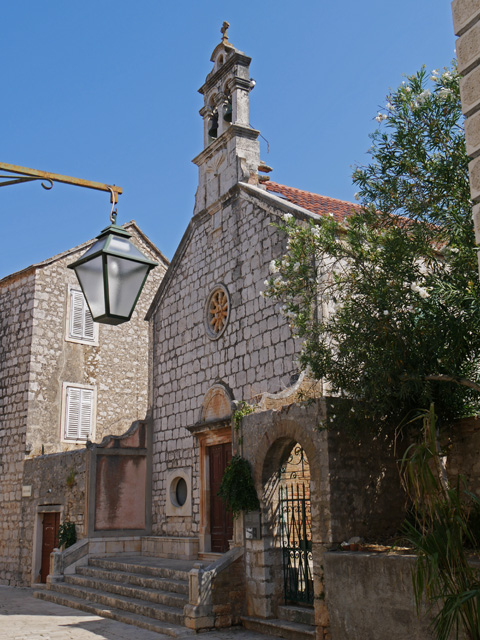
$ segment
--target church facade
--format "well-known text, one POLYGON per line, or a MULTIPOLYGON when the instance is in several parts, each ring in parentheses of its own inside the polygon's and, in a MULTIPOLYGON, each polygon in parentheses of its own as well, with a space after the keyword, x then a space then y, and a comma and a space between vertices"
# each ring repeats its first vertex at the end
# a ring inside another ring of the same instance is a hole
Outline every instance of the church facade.
MULTIPOLYGON (((194 160, 200 173, 193 217, 148 313, 153 333, 153 388, 152 535, 158 537, 162 554, 183 538, 194 556, 215 561, 215 554, 224 554, 223 572, 240 563, 243 568, 243 600, 244 624, 255 626, 256 618, 277 619, 286 603, 311 607, 310 623, 316 625, 318 639, 328 633, 322 562, 324 550, 354 535, 365 535, 365 513, 371 512, 374 500, 385 510, 369 530, 395 527, 400 512, 388 507, 387 491, 366 489, 361 496, 350 497, 360 481, 367 486, 373 463, 386 470, 384 486, 400 493, 391 452, 365 445, 360 455, 349 457, 339 435, 321 430, 332 405, 323 399, 321 382, 314 385, 299 375, 296 361, 300 348, 276 302, 262 297, 271 261, 286 253, 286 239, 275 227, 286 213, 306 222, 328 214, 340 219, 349 214, 355 205, 276 184, 263 175, 268 169, 260 159, 259 133, 249 125, 250 59, 224 38, 212 53, 213 68, 199 92, 203 95, 204 148, 194 160), (261 510, 233 521, 217 494, 223 474, 232 455, 240 455, 250 461, 261 510), (239 424, 235 411, 248 405, 253 412, 239 424), (316 399, 309 405, 297 402, 305 391, 316 399), (341 455, 349 459, 350 466, 339 465, 341 455)), ((220 624, 214 608, 205 608, 200 574, 197 601, 191 600, 186 612, 189 626, 220 624)), ((239 621, 229 608, 229 620, 239 621)))

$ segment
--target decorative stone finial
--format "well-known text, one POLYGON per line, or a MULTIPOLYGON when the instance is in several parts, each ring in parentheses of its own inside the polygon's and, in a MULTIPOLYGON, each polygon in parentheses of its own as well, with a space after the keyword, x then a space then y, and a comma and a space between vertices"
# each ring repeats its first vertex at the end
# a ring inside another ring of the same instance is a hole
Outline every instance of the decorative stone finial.
POLYGON ((224 21, 222 26, 220 30, 222 34, 222 44, 226 44, 228 41, 227 31, 230 25, 227 21, 224 21))

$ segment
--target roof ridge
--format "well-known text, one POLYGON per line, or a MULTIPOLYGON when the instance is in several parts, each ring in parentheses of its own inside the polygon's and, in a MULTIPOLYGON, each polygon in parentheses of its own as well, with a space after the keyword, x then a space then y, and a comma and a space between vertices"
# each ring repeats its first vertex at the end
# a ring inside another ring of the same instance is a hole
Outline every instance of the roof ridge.
POLYGON ((274 182, 275 181, 269 181, 264 183, 265 190, 270 194, 275 195, 292 204, 299 206, 316 215, 321 216, 329 215, 334 218, 337 222, 341 222, 351 215, 356 211, 361 210, 361 205, 348 201, 330 197, 274 182))
POLYGON ((350 201, 321 194, 314 192, 308 191, 304 189, 300 189, 296 187, 292 187, 287 185, 284 185, 275 181, 270 180, 264 183, 267 189, 271 185, 276 185, 283 188, 287 189, 291 189, 314 196, 348 204, 356 207, 360 207, 361 205, 350 201))

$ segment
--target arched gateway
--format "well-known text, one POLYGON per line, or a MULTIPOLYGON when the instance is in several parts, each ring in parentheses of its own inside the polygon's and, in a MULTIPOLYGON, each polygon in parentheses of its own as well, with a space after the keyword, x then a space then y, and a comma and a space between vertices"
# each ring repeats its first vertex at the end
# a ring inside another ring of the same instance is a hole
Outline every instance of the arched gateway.
POLYGON ((280 618, 282 607, 294 604, 313 610, 319 638, 323 636, 322 630, 328 628, 328 616, 325 605, 322 565, 323 552, 330 542, 330 515, 328 501, 328 462, 326 456, 326 434, 317 428, 323 417, 324 407, 322 402, 305 407, 294 404, 276 411, 267 411, 247 416, 242 423, 243 451, 251 463, 254 480, 261 506, 261 536, 254 540, 245 539, 247 581, 247 603, 248 615, 266 618, 280 618))

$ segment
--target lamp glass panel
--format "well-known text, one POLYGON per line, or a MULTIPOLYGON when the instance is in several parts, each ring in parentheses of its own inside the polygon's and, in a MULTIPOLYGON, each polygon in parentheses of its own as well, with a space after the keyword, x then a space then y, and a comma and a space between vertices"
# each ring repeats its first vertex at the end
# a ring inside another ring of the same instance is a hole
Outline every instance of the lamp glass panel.
POLYGON ((133 258, 137 258, 143 260, 145 259, 145 256, 127 239, 121 237, 113 236, 110 242, 108 247, 108 251, 112 251, 126 255, 133 258))
POLYGON ((106 241, 106 238, 102 238, 93 244, 88 251, 85 252, 82 257, 83 258, 87 257, 103 249, 105 245, 106 241))
POLYGON ((108 255, 107 262, 109 289, 109 295, 110 313, 118 316, 127 317, 129 316, 148 271, 148 265, 108 255))
POLYGON ((89 261, 77 266, 75 270, 78 279, 81 285, 94 319, 105 314, 105 302, 103 272, 102 256, 99 256, 89 261))

